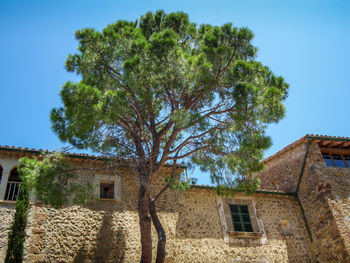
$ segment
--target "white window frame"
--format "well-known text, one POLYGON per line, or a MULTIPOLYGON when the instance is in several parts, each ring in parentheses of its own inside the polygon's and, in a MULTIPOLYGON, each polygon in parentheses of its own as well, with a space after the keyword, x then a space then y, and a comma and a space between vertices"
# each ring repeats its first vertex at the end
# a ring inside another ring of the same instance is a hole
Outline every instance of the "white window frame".
POLYGON ((101 200, 110 200, 121 201, 121 177, 116 175, 95 174, 94 174, 94 193, 97 198, 101 200), (104 182, 113 182, 114 186, 114 197, 115 198, 111 199, 100 198, 100 187, 101 181, 104 182))

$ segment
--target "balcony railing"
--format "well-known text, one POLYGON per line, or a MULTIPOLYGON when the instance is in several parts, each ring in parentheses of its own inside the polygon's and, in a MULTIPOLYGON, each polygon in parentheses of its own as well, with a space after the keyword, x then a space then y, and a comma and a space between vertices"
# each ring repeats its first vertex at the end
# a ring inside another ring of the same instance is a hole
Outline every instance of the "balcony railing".
POLYGON ((5 200, 10 201, 16 201, 19 192, 20 186, 20 182, 8 181, 5 196, 5 200))

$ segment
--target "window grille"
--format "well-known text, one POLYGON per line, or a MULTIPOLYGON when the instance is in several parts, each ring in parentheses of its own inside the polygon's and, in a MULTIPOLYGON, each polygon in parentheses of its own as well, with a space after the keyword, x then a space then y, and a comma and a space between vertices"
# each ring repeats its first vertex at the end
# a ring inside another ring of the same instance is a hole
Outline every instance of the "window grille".
POLYGON ((230 209, 233 223, 234 231, 243 232, 254 232, 250 218, 248 207, 247 205, 238 205, 232 204, 231 206, 230 204, 230 209))
POLYGON ((10 173, 7 184, 6 188, 5 197, 4 199, 8 201, 16 201, 19 193, 20 186, 21 180, 18 173, 17 168, 14 168, 10 173))
POLYGON ((5 194, 5 200, 10 201, 16 201, 19 193, 20 186, 20 182, 18 182, 8 181, 5 194))

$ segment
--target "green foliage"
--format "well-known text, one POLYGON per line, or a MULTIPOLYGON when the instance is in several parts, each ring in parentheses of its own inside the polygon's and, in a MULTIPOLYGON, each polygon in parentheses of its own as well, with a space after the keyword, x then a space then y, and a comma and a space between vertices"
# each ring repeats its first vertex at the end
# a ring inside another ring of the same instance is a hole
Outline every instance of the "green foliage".
POLYGON ((254 178, 250 177, 246 177, 240 180, 236 180, 232 183, 228 183, 224 185, 219 185, 216 187, 216 191, 218 195, 228 197, 232 197, 238 192, 243 192, 247 194, 248 195, 255 193, 256 191, 260 186, 260 179, 256 177, 254 178))
POLYGON ((5 261, 5 263, 19 263, 23 262, 23 250, 26 233, 26 229, 28 213, 30 206, 30 188, 27 183, 24 179, 23 175, 23 171, 19 167, 19 173, 23 181, 20 186, 20 190, 17 199, 15 210, 14 220, 11 226, 11 229, 9 233, 8 240, 8 246, 5 261))
POLYGON ((177 191, 185 191, 190 189, 191 187, 191 185, 196 184, 197 180, 196 178, 190 178, 187 173, 187 171, 186 169, 184 174, 183 172, 179 177, 177 176, 170 176, 166 178, 165 177, 165 182, 168 183, 170 182, 170 188, 177 191))
POLYGON ((33 190, 37 198, 45 204, 53 206, 55 208, 59 208, 71 202, 75 204, 83 204, 94 199, 92 195, 92 186, 84 182, 77 181, 77 176, 72 168, 66 161, 63 155, 59 153, 45 154, 36 158, 30 158, 24 157, 19 160, 18 169, 21 179, 20 189, 16 204, 16 210, 8 240, 8 246, 5 263, 18 263, 23 261, 23 246, 26 234, 25 233, 27 222, 28 213, 30 206, 30 192, 33 190))
POLYGON ((161 10, 153 13, 149 12, 136 21, 119 21, 109 25, 100 32, 90 28, 83 29, 76 32, 76 38, 79 43, 78 53, 67 56, 66 69, 81 76, 79 83, 66 82, 62 88, 61 95, 63 106, 51 111, 52 128, 62 141, 70 143, 74 146, 130 160, 136 165, 139 171, 145 171, 144 167, 153 167, 148 173, 153 174, 167 161, 190 161, 211 174, 212 181, 218 185, 242 187, 243 182, 251 182, 241 180, 239 186, 233 182, 242 175, 248 176, 262 168, 260 161, 263 157, 263 151, 271 145, 271 139, 264 133, 268 124, 277 122, 286 115, 283 103, 287 96, 288 86, 280 76, 275 76, 269 68, 256 60, 257 48, 251 43, 255 34, 247 28, 238 28, 229 23, 219 26, 205 25, 197 25, 191 22, 186 13, 180 12, 167 14, 161 10))
POLYGON ((75 171, 66 161, 62 153, 54 153, 41 156, 41 157, 32 159, 25 157, 21 158, 19 162, 19 169, 22 173, 24 179, 29 187, 33 189, 36 196, 40 201, 55 208, 59 208, 71 202, 74 204, 83 204, 89 201, 93 200, 92 193, 92 186, 84 182, 77 181, 78 177, 73 171, 75 171))

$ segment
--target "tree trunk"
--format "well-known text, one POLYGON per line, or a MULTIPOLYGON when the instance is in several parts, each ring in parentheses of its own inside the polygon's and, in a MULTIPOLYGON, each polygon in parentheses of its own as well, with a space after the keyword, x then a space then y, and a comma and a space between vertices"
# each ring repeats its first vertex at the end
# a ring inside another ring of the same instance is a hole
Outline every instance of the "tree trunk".
POLYGON ((166 240, 166 234, 163 227, 162 226, 157 214, 155 204, 154 202, 150 202, 150 206, 149 209, 152 221, 154 226, 156 230, 158 235, 157 254, 156 259, 156 263, 163 263, 165 259, 166 251, 165 252, 166 240))
POLYGON ((151 220, 149 211, 150 201, 150 195, 148 187, 145 186, 147 185, 141 183, 139 191, 138 204, 138 210, 140 227, 141 237, 141 243, 142 251, 140 263, 151 263, 152 259, 152 247, 151 224, 151 220))

